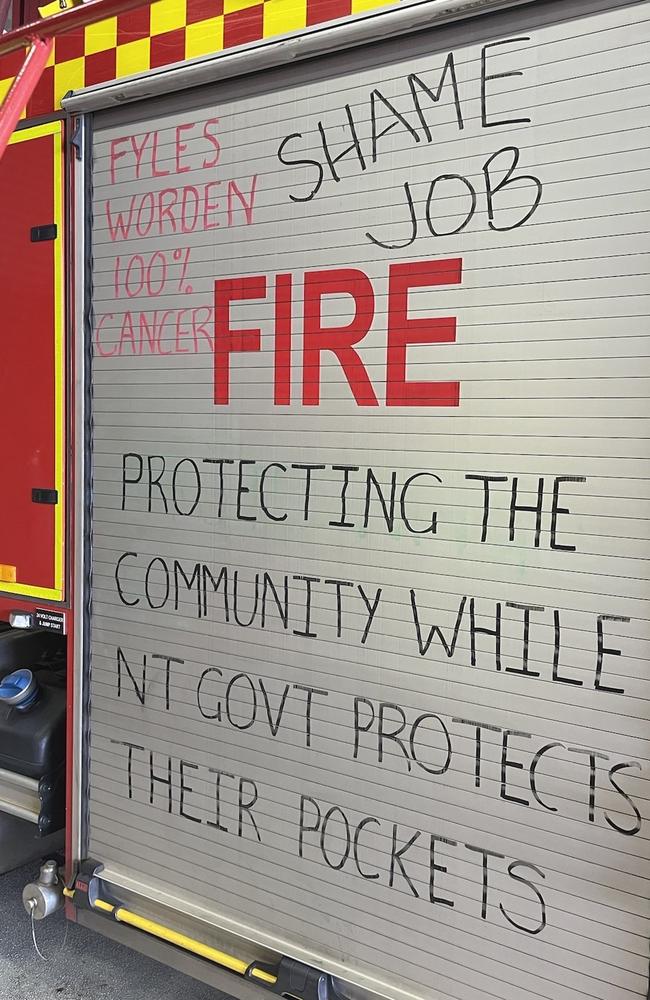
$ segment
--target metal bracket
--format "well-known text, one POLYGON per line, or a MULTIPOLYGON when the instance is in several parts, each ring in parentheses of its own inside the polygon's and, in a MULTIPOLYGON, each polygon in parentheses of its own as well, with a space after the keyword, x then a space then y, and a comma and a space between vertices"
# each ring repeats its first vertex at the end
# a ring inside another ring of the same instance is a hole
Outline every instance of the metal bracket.
POLYGON ((251 979, 259 986, 275 994, 295 1000, 340 1000, 331 975, 293 959, 283 957, 278 965, 274 966, 254 963, 247 969, 246 978, 251 979), (277 978, 274 984, 270 984, 254 976, 254 971, 264 971, 277 978))
POLYGON ((65 888, 74 891, 74 904, 76 908, 92 910, 94 901, 98 894, 99 872, 103 869, 103 865, 93 859, 89 859, 80 863, 77 870, 65 888))
POLYGON ((70 137, 70 144, 75 153, 75 158, 78 162, 82 160, 82 120, 79 116, 75 121, 72 133, 70 137))
POLYGON ((63 767, 58 770, 41 778, 38 785, 38 792, 41 808, 38 820, 38 833, 41 838, 64 828, 65 824, 65 771, 63 767))

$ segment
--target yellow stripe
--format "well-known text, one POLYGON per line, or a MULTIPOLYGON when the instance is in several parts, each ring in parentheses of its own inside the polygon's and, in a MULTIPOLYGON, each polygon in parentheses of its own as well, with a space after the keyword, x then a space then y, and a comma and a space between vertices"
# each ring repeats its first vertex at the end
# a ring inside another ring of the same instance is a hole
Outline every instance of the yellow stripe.
POLYGON ((55 64, 54 69, 54 104, 55 108, 59 108, 62 98, 71 90, 75 91, 83 88, 85 83, 85 60, 83 56, 68 60, 64 60, 55 64))
POLYGON ((262 970, 255 968, 253 968, 251 972, 251 976, 267 983, 273 986, 277 981, 277 977, 262 970))
POLYGON ((184 27, 187 23, 186 0, 156 0, 150 6, 150 34, 153 36, 184 27))
POLYGON ((111 49, 116 48, 117 42, 117 17, 114 16, 103 21, 87 25, 84 31, 84 55, 86 56, 111 49))
POLYGON ((98 898, 93 904, 94 908, 96 908, 105 912, 113 913, 115 908, 114 906, 98 898))
POLYGON ((307 0, 267 0, 264 4, 263 12, 264 38, 299 30, 304 29, 306 25, 307 13, 307 0))
MULTIPOLYGON (((250 965, 244 961, 194 939, 134 913, 121 906, 117 907, 101 899, 97 899, 93 904, 94 908, 107 913, 113 914, 117 921, 126 924, 213 962, 243 976, 250 965)), ((251 973, 253 977, 272 985, 277 982, 277 977, 260 969, 253 968, 251 973)))
POLYGON ((115 911, 115 919, 119 922, 124 923, 157 937, 170 943, 184 948, 200 956, 211 960, 241 975, 245 974, 248 964, 242 960, 227 954, 132 912, 121 907, 115 911))
POLYGON ((24 141, 28 141, 35 138, 50 135, 60 134, 61 128, 61 122, 55 121, 39 125, 21 129, 13 133, 9 140, 9 144, 18 143, 24 141))
POLYGON ((54 332, 55 358, 55 481, 58 494, 58 502, 55 512, 55 589, 62 600, 64 581, 64 567, 65 529, 64 514, 66 506, 64 465, 65 453, 65 305, 63 264, 65 257, 65 230, 63 210, 63 124, 59 122, 59 129, 53 144, 54 198, 54 215, 60 237, 58 252, 55 247, 55 282, 54 293, 55 315, 54 332))
POLYGON ((55 486, 58 492, 58 502, 54 514, 54 588, 46 588, 20 584, 2 584, 2 592, 13 593, 40 599, 59 601, 63 599, 65 499, 64 490, 64 401, 65 379, 64 332, 65 319, 63 278, 64 234, 62 173, 62 122, 57 121, 15 131, 8 142, 12 144, 46 136, 53 136, 54 205, 53 214, 59 236, 54 251, 54 339, 55 361, 55 412, 54 416, 55 486))
POLYGON ((150 70, 150 56, 151 38, 138 39, 118 45, 116 49, 116 70, 115 77, 119 78, 144 72, 150 70))
POLYGON ((215 51, 223 49, 224 21, 223 14, 210 19, 188 25, 185 30, 185 58, 190 59, 204 55, 208 55, 215 51))

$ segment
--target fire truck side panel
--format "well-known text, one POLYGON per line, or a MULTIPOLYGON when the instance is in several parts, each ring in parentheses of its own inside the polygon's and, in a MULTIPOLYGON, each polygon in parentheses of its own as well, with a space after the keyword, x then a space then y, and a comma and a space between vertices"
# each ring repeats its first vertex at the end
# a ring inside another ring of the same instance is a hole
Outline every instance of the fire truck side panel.
POLYGON ((64 591, 64 424, 63 236, 62 195, 62 122, 53 122, 16 131, 0 164, 0 186, 3 202, 3 229, 0 244, 0 291, 3 318, 0 393, 3 417, 2 448, 2 485, 0 529, 0 592, 20 597, 60 601, 64 591))

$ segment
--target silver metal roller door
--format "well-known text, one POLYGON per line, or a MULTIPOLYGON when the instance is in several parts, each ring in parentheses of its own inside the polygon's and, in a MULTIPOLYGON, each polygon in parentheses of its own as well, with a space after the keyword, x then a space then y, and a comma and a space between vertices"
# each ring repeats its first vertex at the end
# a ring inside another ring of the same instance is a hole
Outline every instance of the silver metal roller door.
POLYGON ((387 996, 447 1000, 628 1000, 648 994, 649 763, 648 421, 648 3, 537 4, 95 116, 93 182, 93 478, 88 850, 118 883, 131 878, 201 910, 205 919, 387 996))

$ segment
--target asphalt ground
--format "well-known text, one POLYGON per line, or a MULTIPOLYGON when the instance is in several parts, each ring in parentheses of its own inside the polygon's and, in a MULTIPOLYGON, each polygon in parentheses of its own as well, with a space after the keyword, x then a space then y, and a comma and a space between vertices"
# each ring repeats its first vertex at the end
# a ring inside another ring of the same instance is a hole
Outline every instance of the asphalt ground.
POLYGON ((46 961, 37 956, 32 939, 31 922, 22 905, 22 890, 25 885, 37 877, 39 864, 32 864, 0 877, 0 1000, 129 1000, 227 1000, 223 994, 86 929, 66 921, 61 912, 35 923, 36 941, 46 961))

